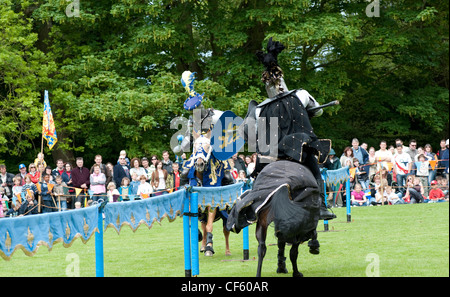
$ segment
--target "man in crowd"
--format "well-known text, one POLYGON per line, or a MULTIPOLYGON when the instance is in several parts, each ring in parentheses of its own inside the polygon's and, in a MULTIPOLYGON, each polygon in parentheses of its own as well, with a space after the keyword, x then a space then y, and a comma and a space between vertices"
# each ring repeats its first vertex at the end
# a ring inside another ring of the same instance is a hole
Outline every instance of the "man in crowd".
POLYGON ((367 152, 363 147, 359 146, 359 140, 356 138, 355 137, 352 141, 352 149, 354 157, 358 159, 360 164, 361 165, 362 165, 366 164, 369 158, 369 154, 367 152))
POLYGON ((56 162, 56 168, 52 170, 52 176, 54 177, 58 176, 62 176, 65 170, 64 167, 64 161, 62 159, 58 159, 56 162))
POLYGON ((131 180, 130 172, 130 168, 127 164, 126 157, 122 155, 120 156, 119 157, 119 163, 114 166, 113 174, 113 178, 117 188, 120 188, 123 177, 127 177, 131 180))
POLYGON ((14 184, 13 180, 14 176, 14 174, 8 173, 6 170, 6 166, 2 164, 0 166, 0 186, 1 186, 5 189, 5 193, 7 197, 11 199, 12 195, 12 187, 14 184))
POLYGON ((78 157, 77 159, 76 157, 76 167, 73 169, 71 174, 72 182, 73 187, 78 188, 80 188, 84 190, 81 194, 76 197, 75 202, 82 202, 84 199, 85 191, 89 190, 90 182, 90 174, 89 170, 85 167, 84 166, 84 161, 82 157, 78 157))
POLYGON ((163 169, 165 169, 168 173, 172 173, 172 166, 173 162, 169 159, 169 153, 168 151, 164 151, 162 154, 163 160, 162 159, 163 169))

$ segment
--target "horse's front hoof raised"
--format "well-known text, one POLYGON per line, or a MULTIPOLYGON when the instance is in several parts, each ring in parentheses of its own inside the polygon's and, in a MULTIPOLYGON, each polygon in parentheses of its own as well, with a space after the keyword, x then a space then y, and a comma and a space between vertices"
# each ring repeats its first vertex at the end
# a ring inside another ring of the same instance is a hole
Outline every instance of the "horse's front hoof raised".
POLYGON ((210 251, 205 251, 204 255, 208 257, 214 256, 212 255, 214 254, 210 251))

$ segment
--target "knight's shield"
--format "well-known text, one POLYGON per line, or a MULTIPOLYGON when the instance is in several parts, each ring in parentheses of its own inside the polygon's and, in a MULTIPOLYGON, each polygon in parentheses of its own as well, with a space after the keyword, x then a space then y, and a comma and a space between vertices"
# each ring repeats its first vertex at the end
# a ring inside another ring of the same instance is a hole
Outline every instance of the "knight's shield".
POLYGON ((212 152, 215 157, 219 160, 223 161, 228 159, 238 152, 243 148, 245 142, 243 136, 237 131, 243 122, 243 118, 236 116, 232 111, 225 111, 215 124, 212 131, 211 140, 212 152))

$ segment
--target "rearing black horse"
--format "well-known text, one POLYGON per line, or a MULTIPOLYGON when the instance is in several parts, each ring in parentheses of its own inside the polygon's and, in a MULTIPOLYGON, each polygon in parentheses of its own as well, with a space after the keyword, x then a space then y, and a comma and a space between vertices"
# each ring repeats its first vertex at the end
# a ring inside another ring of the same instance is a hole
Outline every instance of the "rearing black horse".
POLYGON ((309 240, 310 253, 319 254, 319 243, 317 239, 316 227, 319 219, 320 199, 318 187, 315 179, 310 170, 299 162, 285 161, 278 161, 265 166, 256 179, 252 190, 247 191, 239 198, 229 214, 227 228, 236 232, 256 221, 256 237, 258 241, 258 265, 257 276, 261 276, 262 263, 266 252, 266 237, 269 224, 274 222, 276 236, 278 240, 278 273, 287 273, 285 262, 284 251, 286 243, 291 243, 290 258, 293 268, 293 276, 302 276, 297 267, 298 245, 309 240))

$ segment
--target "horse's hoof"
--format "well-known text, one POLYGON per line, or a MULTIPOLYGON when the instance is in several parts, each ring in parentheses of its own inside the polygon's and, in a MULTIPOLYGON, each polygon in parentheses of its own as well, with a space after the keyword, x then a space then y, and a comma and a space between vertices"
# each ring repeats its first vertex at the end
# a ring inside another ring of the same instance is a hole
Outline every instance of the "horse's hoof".
POLYGON ((280 274, 281 273, 286 274, 288 273, 288 269, 287 271, 286 267, 278 267, 276 272, 280 274))
POLYGON ((294 272, 293 275, 293 277, 303 277, 303 274, 300 272, 294 272))
POLYGON ((226 251, 225 254, 225 256, 231 256, 232 255, 230 251, 226 251))
POLYGON ((205 250, 205 246, 201 246, 200 251, 202 254, 205 250))
POLYGON ((320 251, 319 248, 310 248, 309 252, 312 254, 317 255, 321 252, 320 251))
POLYGON ((206 246, 205 249, 205 253, 204 251, 205 256, 209 256, 207 257, 213 256, 214 252, 214 250, 212 246, 206 246))

